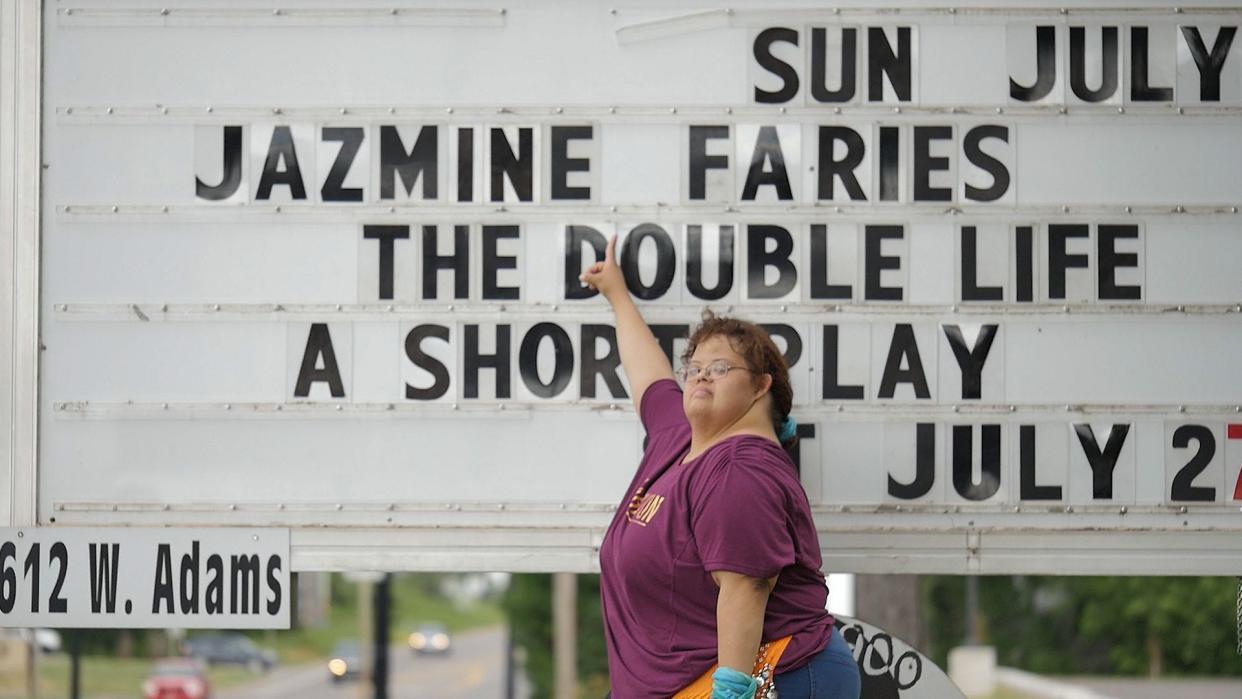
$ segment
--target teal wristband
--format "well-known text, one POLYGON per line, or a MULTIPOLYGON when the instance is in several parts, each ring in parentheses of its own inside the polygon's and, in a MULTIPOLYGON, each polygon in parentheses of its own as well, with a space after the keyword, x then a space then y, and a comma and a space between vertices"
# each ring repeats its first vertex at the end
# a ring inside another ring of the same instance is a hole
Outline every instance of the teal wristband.
POLYGON ((731 668, 720 666, 713 674, 712 692, 711 699, 753 699, 758 687, 756 680, 752 677, 731 668))

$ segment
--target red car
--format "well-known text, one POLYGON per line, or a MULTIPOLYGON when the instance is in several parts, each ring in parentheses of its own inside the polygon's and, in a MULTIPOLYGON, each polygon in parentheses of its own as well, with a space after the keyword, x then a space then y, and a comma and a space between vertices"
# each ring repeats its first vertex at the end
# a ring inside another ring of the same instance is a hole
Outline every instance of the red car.
POLYGON ((144 699, 211 699, 210 685, 200 664, 188 658, 158 660, 142 686, 144 699))

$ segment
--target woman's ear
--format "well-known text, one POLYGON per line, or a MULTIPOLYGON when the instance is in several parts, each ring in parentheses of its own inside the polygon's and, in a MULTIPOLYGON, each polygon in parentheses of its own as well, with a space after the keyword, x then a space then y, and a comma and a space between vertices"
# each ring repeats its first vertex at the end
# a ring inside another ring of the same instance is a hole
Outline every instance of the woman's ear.
POLYGON ((769 373, 764 373, 762 383, 762 393, 770 393, 770 390, 774 381, 773 376, 769 373))

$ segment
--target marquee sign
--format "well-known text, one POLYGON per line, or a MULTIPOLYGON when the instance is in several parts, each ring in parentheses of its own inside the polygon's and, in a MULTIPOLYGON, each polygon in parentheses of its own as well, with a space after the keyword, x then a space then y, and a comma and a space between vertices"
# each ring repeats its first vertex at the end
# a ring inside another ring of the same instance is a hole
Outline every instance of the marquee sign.
MULTIPOLYGON (((674 365, 703 307, 764 323, 790 361, 801 439, 797 460, 834 570, 1062 570, 1055 545, 1012 562, 1024 543, 990 550, 989 534, 1014 533, 1053 543, 1110 531, 1100 550, 1194 532, 1210 555, 1169 553, 1163 572, 1234 572, 1214 536, 1242 525, 1242 374, 1230 348, 1242 344, 1242 234, 1237 185, 1242 179, 1242 75, 1236 9, 1047 8, 774 9, 765 3, 701 4, 696 11, 538 3, 508 10, 300 6, 262 14, 230 7, 149 10, 104 2, 46 9, 43 337, 39 524, 291 525, 293 568, 478 567, 584 570, 641 453, 642 430, 633 414, 607 305, 577 279, 615 233, 627 284, 674 365), (239 23, 263 41, 243 52, 239 23)), ((1136 570, 1130 553, 1088 556, 1070 573, 1136 570)))

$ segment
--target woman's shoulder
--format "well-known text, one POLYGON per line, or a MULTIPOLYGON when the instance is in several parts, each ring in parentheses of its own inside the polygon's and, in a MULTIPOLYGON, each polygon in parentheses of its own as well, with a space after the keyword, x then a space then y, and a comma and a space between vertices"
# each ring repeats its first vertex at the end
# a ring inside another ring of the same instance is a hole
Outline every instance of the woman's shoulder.
POLYGON ((682 405, 682 392, 680 386, 671 379, 659 379, 651 384, 643 393, 639 401, 639 418, 647 434, 652 435, 673 427, 689 427, 682 405))
POLYGON ((771 439, 757 434, 738 434, 727 438, 720 448, 704 454, 705 461, 699 475, 708 480, 726 475, 762 481, 777 482, 787 486, 790 480, 797 482, 796 470, 788 455, 781 446, 771 439))
POLYGON ((767 466, 773 464, 781 464, 793 469, 793 463, 788 454, 782 446, 771 438, 765 436, 752 434, 740 434, 729 450, 731 462, 747 465, 767 466))

